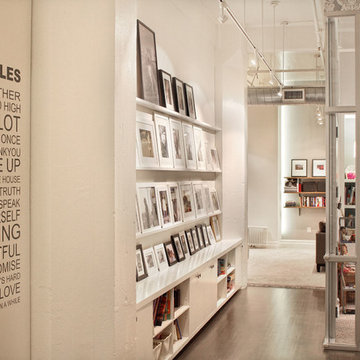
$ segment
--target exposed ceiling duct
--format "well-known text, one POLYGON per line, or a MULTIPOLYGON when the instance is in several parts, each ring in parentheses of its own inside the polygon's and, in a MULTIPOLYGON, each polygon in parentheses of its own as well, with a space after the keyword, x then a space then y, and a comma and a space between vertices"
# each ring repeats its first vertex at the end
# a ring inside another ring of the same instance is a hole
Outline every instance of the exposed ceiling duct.
POLYGON ((306 104, 325 104, 325 87, 283 87, 283 96, 278 96, 279 88, 263 87, 248 87, 248 105, 283 105, 306 104), (303 93, 303 98, 298 98, 299 93, 303 93), (294 97, 290 96, 293 91, 294 97))

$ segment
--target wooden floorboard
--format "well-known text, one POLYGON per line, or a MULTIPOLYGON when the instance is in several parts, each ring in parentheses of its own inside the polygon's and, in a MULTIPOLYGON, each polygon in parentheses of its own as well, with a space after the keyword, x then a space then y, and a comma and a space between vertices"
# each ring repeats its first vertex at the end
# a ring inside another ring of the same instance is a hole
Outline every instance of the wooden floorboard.
POLYGON ((250 287, 237 293, 229 303, 225 305, 176 358, 176 360, 243 360, 323 360, 341 360, 360 359, 360 353, 324 351, 322 346, 325 328, 325 294, 324 290, 294 289, 258 287, 250 287))

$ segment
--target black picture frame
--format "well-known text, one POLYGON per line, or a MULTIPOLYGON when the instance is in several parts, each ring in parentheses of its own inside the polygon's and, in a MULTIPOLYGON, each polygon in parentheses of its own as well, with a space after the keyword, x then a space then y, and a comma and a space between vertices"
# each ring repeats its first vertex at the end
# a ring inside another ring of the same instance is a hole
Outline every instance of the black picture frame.
POLYGON ((185 260, 185 255, 184 250, 182 246, 179 234, 175 234, 177 235, 172 235, 171 238, 175 251, 176 257, 178 262, 185 260))
POLYGON ((312 177, 326 177, 326 159, 312 159, 312 177), (323 169, 319 169, 317 168, 319 165, 324 167, 323 169), (321 174, 318 173, 321 172, 321 174))
POLYGON ((184 86, 184 82, 179 79, 175 77, 172 78, 173 94, 174 103, 175 107, 175 111, 179 112, 182 116, 187 114, 186 108, 185 93, 184 86))
POLYGON ((160 104, 159 89, 158 67, 157 62, 157 57, 155 36, 155 32, 138 19, 137 22, 137 89, 138 97, 150 102, 158 105, 160 104))
POLYGON ((136 280, 137 282, 142 280, 148 276, 145 264, 145 261, 141 244, 137 244, 139 245, 136 245, 136 280))
POLYGON ((177 263, 176 251, 175 250, 172 240, 165 242, 164 245, 165 250, 169 266, 172 266, 177 263))
POLYGON ((159 70, 160 92, 160 103, 162 106, 174 111, 175 110, 174 101, 172 82, 172 78, 171 75, 167 72, 163 70, 159 70))
POLYGON ((291 177, 307 177, 307 167, 308 169, 307 159, 291 159, 291 177), (302 169, 298 169, 295 167, 299 167, 301 166, 304 168, 302 169))
POLYGON ((185 102, 186 104, 186 115, 194 119, 196 119, 196 111, 195 104, 193 87, 190 85, 186 83, 184 83, 185 102))
POLYGON ((186 230, 185 233, 189 249, 190 255, 194 255, 197 251, 195 248, 194 242, 192 236, 190 228, 189 230, 186 230))
POLYGON ((197 234, 199 242, 200 248, 200 249, 204 249, 202 248, 206 247, 205 242, 204 240, 201 226, 195 226, 195 227, 197 234))

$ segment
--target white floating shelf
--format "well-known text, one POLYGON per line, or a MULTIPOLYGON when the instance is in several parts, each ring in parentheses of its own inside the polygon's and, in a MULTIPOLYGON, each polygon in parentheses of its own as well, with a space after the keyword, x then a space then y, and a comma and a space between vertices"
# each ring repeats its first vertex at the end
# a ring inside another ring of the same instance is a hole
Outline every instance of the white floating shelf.
POLYGON ((156 337, 158 335, 169 326, 172 324, 173 320, 174 319, 169 319, 171 320, 167 320, 163 321, 161 326, 155 326, 154 328, 153 337, 156 337))
POLYGON ((226 278, 226 274, 221 274, 223 275, 219 275, 217 278, 217 283, 219 283, 226 278))
POLYGON ((175 309, 174 314, 174 320, 178 318, 182 315, 191 308, 190 307, 189 305, 184 305, 179 308, 175 309))
POLYGON ((136 104, 139 106, 164 114, 173 118, 176 118, 187 122, 192 124, 214 132, 218 132, 222 130, 218 127, 213 126, 206 123, 202 121, 194 119, 190 117, 183 115, 182 115, 175 111, 171 110, 159 105, 154 104, 145 100, 138 98, 136 98, 136 104))
POLYGON ((209 170, 193 169, 189 169, 185 168, 185 169, 175 168, 171 168, 151 167, 147 168, 139 167, 135 169, 138 171, 156 171, 175 172, 185 172, 204 173, 211 173, 209 174, 216 173, 222 173, 222 171, 220 170, 209 170))
POLYGON ((225 302, 226 300, 226 298, 220 298, 217 302, 217 308, 221 307, 225 302))
POLYGON ((235 292, 235 288, 234 288, 228 293, 227 294, 227 298, 229 298, 233 296, 235 292))
POLYGON ((226 274, 228 275, 234 271, 235 271, 235 267, 233 266, 232 266, 228 268, 226 274))
POLYGON ((344 205, 344 208, 355 209, 356 207, 356 205, 344 205))
POLYGON ((188 341, 190 339, 187 337, 183 337, 182 339, 178 340, 173 343, 173 356, 177 356, 176 355, 188 341))

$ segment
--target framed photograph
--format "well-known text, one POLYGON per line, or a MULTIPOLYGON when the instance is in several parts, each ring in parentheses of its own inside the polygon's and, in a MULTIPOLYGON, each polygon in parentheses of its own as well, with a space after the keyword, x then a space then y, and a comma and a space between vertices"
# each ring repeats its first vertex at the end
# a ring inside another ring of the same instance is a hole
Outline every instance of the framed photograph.
POLYGON ((180 183, 180 195, 181 199, 182 213, 184 221, 188 220, 193 219, 196 217, 194 200, 192 186, 191 182, 183 182, 185 183, 180 183))
POLYGON ((170 124, 168 118, 159 114, 155 114, 155 124, 157 140, 158 149, 159 157, 160 167, 173 168, 173 158, 171 142, 170 124))
POLYGON ((193 229, 189 229, 191 230, 191 234, 193 239, 194 245, 195 250, 198 251, 200 250, 200 245, 196 230, 195 228, 191 228, 193 229))
POLYGON ((174 167, 178 169, 185 169, 186 167, 185 153, 184 146, 184 141, 181 122, 173 119, 170 119, 170 126, 172 143, 173 157, 174 167))
POLYGON ((179 232, 179 236, 183 251, 186 258, 189 258, 190 256, 188 245, 186 238, 186 235, 184 231, 180 231, 182 232, 179 232))
POLYGON ((156 145, 155 131, 153 119, 151 114, 141 112, 137 111, 136 114, 137 121, 136 122, 136 130, 137 150, 140 166, 145 168, 158 167, 159 165, 158 155, 156 145))
POLYGON ((211 148, 210 151, 211 158, 212 168, 214 171, 221 171, 219 159, 218 153, 216 148, 211 148))
POLYGON ((214 186, 212 187, 210 187, 210 196, 212 209, 214 214, 220 213, 221 212, 219 200, 217 192, 214 186))
POLYGON ((156 186, 156 192, 159 200, 159 204, 160 222, 162 227, 165 228, 172 225, 173 221, 173 217, 170 196, 169 189, 167 185, 168 184, 160 184, 156 186))
POLYGON ((197 226, 195 227, 197 235, 199 242, 200 247, 201 249, 205 247, 205 243, 202 232, 201 226, 197 226))
POLYGON ((159 203, 154 184, 139 183, 141 184, 137 184, 137 195, 139 208, 139 212, 141 228, 143 233, 153 231, 161 228, 159 213, 159 203))
POLYGON ((307 159, 292 159, 291 162, 291 177, 306 177, 307 175, 307 159))
POLYGON ((136 246, 136 281, 140 281, 147 277, 148 276, 146 271, 144 258, 142 248, 142 247, 140 244, 136 246))
POLYGON ((186 103, 187 116, 192 117, 190 118, 196 119, 196 115, 195 104, 193 87, 190 85, 185 83, 184 86, 185 97, 186 103))
POLYGON ((184 260, 185 260, 185 255, 182 247, 181 242, 179 235, 180 234, 175 234, 177 235, 172 235, 171 238, 176 254, 177 261, 180 262, 184 260))
POLYGON ((172 241, 167 241, 169 242, 164 243, 165 251, 166 253, 169 266, 171 266, 177 263, 177 260, 174 247, 172 241))
POLYGON ((315 177, 326 177, 326 160, 324 159, 313 159, 312 162, 312 176, 315 177))
POLYGON ((183 130, 184 142, 184 146, 186 163, 186 167, 189 169, 195 169, 197 168, 195 148, 194 139, 193 128, 191 125, 185 124, 183 122, 182 126, 183 130))
POLYGON ((182 218, 181 201, 180 195, 179 188, 177 183, 169 183, 168 186, 170 196, 170 200, 172 216, 172 220, 174 224, 178 224, 178 223, 182 222, 182 218))
POLYGON ((219 221, 217 216, 213 216, 210 218, 210 222, 213 233, 216 240, 216 241, 220 241, 221 239, 221 234, 220 230, 219 221))
POLYGON ((205 244, 205 246, 210 246, 211 244, 208 236, 207 229, 205 224, 202 224, 201 227, 202 231, 205 244))
POLYGON ((199 218, 207 215, 207 211, 204 196, 204 192, 202 183, 194 183, 193 181, 193 190, 195 202, 196 217, 199 218))
POLYGON ((135 219, 136 225, 136 235, 140 235, 141 233, 141 227, 140 223, 139 210, 138 206, 137 195, 135 200, 136 216, 136 221, 135 219))
POLYGON ((195 254, 197 250, 196 251, 194 241, 192 237, 191 230, 186 230, 185 233, 189 249, 190 255, 191 255, 195 254))
POLYGON ((156 257, 158 265, 159 270, 161 271, 165 270, 169 267, 165 250, 164 246, 162 243, 155 246, 154 247, 156 257))
POLYGON ((158 73, 157 59, 155 35, 153 31, 139 20, 137 20, 137 68, 138 74, 137 78, 138 80, 138 96, 143 99, 153 103, 159 105, 158 73))
POLYGON ((211 197, 210 192, 210 188, 208 184, 207 183, 203 183, 203 191, 205 206, 208 215, 209 215, 213 214, 214 210, 213 210, 211 197))
POLYGON ((173 97, 172 88, 171 75, 165 71, 163 70, 159 70, 160 82, 160 96, 161 102, 160 100, 161 105, 171 110, 175 110, 173 97))
POLYGON ((182 81, 175 77, 173 77, 172 80, 173 90, 173 94, 175 107, 175 111, 179 112, 182 115, 186 115, 186 104, 185 99, 184 84, 182 81))
POLYGON ((195 150, 196 157, 197 167, 200 170, 206 170, 206 158, 204 146, 203 132, 201 128, 193 126, 193 130, 194 134, 195 150))
POLYGON ((210 244, 214 245, 216 242, 216 240, 214 234, 212 230, 211 225, 207 225, 206 228, 208 236, 208 238, 210 242, 210 244))
POLYGON ((158 269, 157 261, 155 256, 154 249, 151 247, 143 250, 143 254, 145 262, 146 269, 149 277, 150 276, 157 274, 159 270, 158 269))

